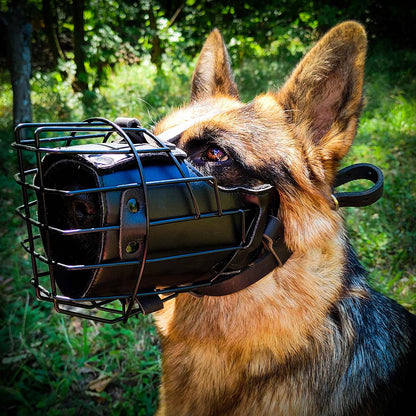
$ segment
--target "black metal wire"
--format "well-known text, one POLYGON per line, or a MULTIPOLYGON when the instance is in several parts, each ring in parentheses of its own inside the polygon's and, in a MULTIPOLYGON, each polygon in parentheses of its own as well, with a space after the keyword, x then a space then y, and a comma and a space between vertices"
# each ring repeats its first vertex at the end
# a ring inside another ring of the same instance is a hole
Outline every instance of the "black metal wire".
POLYGON ((187 221, 225 215, 241 215, 242 227, 241 243, 235 246, 204 251, 208 254, 227 251, 233 253, 227 266, 239 251, 247 244, 246 239, 246 219, 244 210, 235 210, 223 211, 216 179, 210 176, 200 177, 189 177, 182 168, 181 164, 173 153, 172 149, 144 128, 122 128, 110 121, 102 118, 91 118, 84 122, 68 123, 32 123, 22 124, 16 127, 14 147, 18 154, 19 172, 14 176, 22 190, 23 204, 16 209, 19 216, 27 223, 27 237, 21 243, 24 249, 30 254, 33 273, 32 283, 39 299, 52 302, 58 312, 102 322, 114 323, 124 321, 142 311, 134 306, 138 297, 168 295, 161 301, 165 302, 181 292, 187 292, 213 284, 209 280, 177 287, 171 287, 139 293, 140 282, 144 272, 146 264, 194 256, 202 253, 189 253, 148 259, 148 237, 150 227, 176 221, 187 221), (47 213, 45 194, 68 196, 81 194, 115 192, 138 187, 143 190, 146 222, 143 255, 142 259, 125 261, 119 260, 105 263, 82 265, 63 264, 50 257, 51 249, 50 232, 65 235, 74 235, 88 233, 101 233, 109 231, 117 231, 120 227, 116 225, 82 229, 63 230, 48 224, 47 214, 40 215, 39 212, 47 213), (91 188, 79 190, 52 189, 45 186, 42 159, 43 155, 52 154, 128 154, 133 155, 141 183, 132 183, 113 186, 91 188), (69 298, 59 294, 54 273, 54 266, 69 270, 90 270, 105 267, 126 267, 137 264, 139 271, 132 293, 124 295, 84 298, 69 298), (177 183, 186 185, 193 208, 193 215, 174 219, 150 220, 147 189, 168 183, 177 183), (160 181, 146 182, 140 155, 149 152, 166 154, 177 168, 181 178, 160 181), (91 150, 73 149, 73 142, 80 140, 101 140, 106 143, 112 133, 120 136, 127 145, 127 149, 91 150), (207 213, 202 213, 192 187, 192 183, 204 182, 210 185, 214 192, 217 210, 207 213), (152 139, 157 147, 150 149, 138 149, 127 134, 129 130, 143 132, 152 139), (25 155, 34 155, 36 162, 35 167, 28 166, 25 155), (49 278, 50 289, 43 287, 40 280, 49 278), (97 315, 95 311, 101 311, 114 316, 108 318, 97 315), (46 272, 39 269, 38 262, 45 264, 49 268, 46 272), (44 254, 38 251, 36 245, 45 244, 44 254), (38 219, 30 213, 40 205, 43 209, 37 209, 38 219), (35 194, 36 200, 30 200, 29 191, 35 194), (34 131, 33 138, 26 138, 29 131, 34 131), (33 229, 43 230, 44 238, 33 229), (118 302, 120 307, 109 306, 114 302, 118 302), (36 174, 37 184, 32 180, 36 174), (44 137, 52 133, 54 137, 44 137))

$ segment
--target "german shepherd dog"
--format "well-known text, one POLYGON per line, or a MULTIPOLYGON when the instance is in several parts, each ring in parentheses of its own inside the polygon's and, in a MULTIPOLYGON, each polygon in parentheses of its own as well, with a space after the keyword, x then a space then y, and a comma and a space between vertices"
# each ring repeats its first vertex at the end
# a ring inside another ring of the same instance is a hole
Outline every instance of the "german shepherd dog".
POLYGON ((162 377, 158 415, 234 416, 289 415, 407 415, 414 406, 416 367, 416 318, 393 301, 374 291, 367 285, 366 274, 348 242, 340 213, 334 209, 331 192, 341 159, 346 155, 353 141, 363 103, 362 90, 367 37, 362 26, 355 22, 345 22, 333 28, 308 52, 279 91, 258 95, 250 104, 242 103, 230 68, 228 54, 220 32, 214 29, 204 44, 192 80, 190 104, 165 117, 155 128, 155 135, 188 121, 190 126, 179 136, 177 145, 188 153, 190 162, 205 174, 215 176, 221 186, 251 186, 267 183, 276 187, 280 197, 280 217, 284 225, 286 243, 293 253, 289 260, 253 285, 236 293, 220 297, 180 295, 155 316, 162 343, 162 377))

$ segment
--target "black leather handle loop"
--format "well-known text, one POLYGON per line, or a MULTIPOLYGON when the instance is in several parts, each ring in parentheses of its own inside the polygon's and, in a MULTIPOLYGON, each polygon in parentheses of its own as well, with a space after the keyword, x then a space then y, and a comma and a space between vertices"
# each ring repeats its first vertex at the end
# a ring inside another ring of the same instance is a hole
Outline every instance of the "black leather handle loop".
POLYGON ((350 206, 359 207, 371 205, 375 202, 382 196, 383 192, 384 175, 380 169, 372 164, 364 163, 350 165, 337 173, 336 179, 334 187, 335 188, 355 180, 364 179, 372 181, 375 185, 365 191, 351 192, 345 192, 333 193, 340 207, 350 206))

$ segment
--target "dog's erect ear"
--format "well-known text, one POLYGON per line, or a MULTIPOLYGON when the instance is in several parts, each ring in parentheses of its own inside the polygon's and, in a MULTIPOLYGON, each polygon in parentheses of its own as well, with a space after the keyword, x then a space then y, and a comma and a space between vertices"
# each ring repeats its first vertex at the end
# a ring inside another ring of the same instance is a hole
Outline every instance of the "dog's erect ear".
POLYGON ((348 21, 338 25, 331 30, 315 45, 298 65, 291 76, 278 94, 278 100, 286 112, 288 119, 294 126, 296 131, 303 136, 307 135, 312 145, 319 146, 324 161, 338 161, 346 155, 355 135, 359 116, 362 108, 362 90, 366 49, 366 35, 364 29, 359 23, 348 21))
POLYGON ((324 241, 332 238, 339 229, 340 221, 339 214, 333 209, 332 188, 340 161, 347 153, 355 136, 358 120, 362 107, 362 92, 366 46, 366 36, 363 27, 355 22, 345 22, 333 28, 314 46, 298 65, 280 91, 274 96, 283 109, 292 134, 300 144, 300 156, 303 160, 296 171, 296 164, 291 168, 299 189, 287 194, 283 188, 280 193, 280 211, 284 223, 286 244, 294 251, 304 251, 318 246, 324 241))
POLYGON ((199 100, 213 96, 217 94, 226 95, 238 98, 239 94, 231 71, 228 53, 221 34, 218 29, 214 29, 207 39, 202 49, 193 75, 191 93, 191 101, 199 100))

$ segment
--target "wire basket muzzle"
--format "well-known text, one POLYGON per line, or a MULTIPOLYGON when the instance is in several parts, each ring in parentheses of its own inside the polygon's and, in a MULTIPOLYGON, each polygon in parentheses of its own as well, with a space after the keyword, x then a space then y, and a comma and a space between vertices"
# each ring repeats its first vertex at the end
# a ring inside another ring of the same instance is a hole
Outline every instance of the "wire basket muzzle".
MULTIPOLYGON (((259 208, 254 206, 249 207, 243 203, 241 192, 220 190, 210 179, 202 176, 178 156, 179 167, 169 158, 143 150, 152 150, 148 145, 137 146, 143 169, 143 177, 137 168, 135 159, 131 157, 120 157, 111 151, 120 147, 100 144, 78 146, 82 153, 102 148, 103 153, 61 155, 49 154, 43 160, 43 185, 38 193, 39 208, 38 213, 41 222, 48 225, 41 230, 42 240, 51 262, 50 271, 63 295, 73 298, 86 298, 106 296, 125 296, 133 293, 140 277, 139 291, 150 291, 156 288, 186 285, 212 277, 220 267, 229 262, 235 252, 245 246, 256 222, 259 208), (144 262, 144 271, 140 273, 144 262)), ((38 175, 35 184, 40 182, 38 175)))

